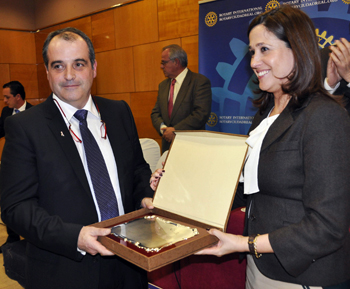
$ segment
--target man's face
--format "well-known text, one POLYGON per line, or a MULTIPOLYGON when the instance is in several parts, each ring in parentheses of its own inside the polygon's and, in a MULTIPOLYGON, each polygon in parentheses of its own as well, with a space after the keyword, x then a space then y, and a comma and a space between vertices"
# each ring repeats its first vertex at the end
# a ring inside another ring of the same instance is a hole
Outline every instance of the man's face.
POLYGON ((19 98, 21 98, 21 96, 19 95, 15 96, 11 94, 10 89, 11 88, 7 88, 9 87, 3 89, 4 102, 8 107, 13 109, 14 108, 18 108, 21 106, 18 106, 19 98))
POLYGON ((178 66, 177 59, 173 60, 170 60, 169 55, 169 49, 166 49, 162 52, 161 57, 161 66, 160 66, 163 71, 164 75, 169 78, 174 78, 179 74, 178 71, 178 66))
POLYGON ((97 65, 96 60, 93 67, 92 66, 89 57, 89 51, 86 43, 79 35, 75 41, 67 41, 56 36, 51 41, 48 47, 48 60, 47 75, 50 86, 55 95, 63 101, 79 109, 83 108, 87 101, 91 92, 91 88, 93 80, 96 76, 96 69, 97 65))

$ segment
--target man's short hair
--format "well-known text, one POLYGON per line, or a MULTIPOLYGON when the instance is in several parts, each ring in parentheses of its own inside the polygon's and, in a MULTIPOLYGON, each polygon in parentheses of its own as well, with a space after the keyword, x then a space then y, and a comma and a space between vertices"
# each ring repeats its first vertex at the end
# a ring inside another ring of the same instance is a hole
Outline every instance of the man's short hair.
POLYGON ((12 81, 3 85, 3 88, 9 88, 10 90, 10 92, 13 96, 17 96, 15 95, 19 94, 23 100, 25 100, 25 91, 23 85, 18 81, 12 81))
POLYGON ((163 51, 167 49, 169 49, 169 56, 170 60, 174 60, 177 58, 178 58, 182 67, 187 67, 188 63, 187 55, 185 51, 180 46, 175 44, 173 44, 163 47, 163 51))
POLYGON ((69 27, 61 29, 52 32, 48 35, 46 39, 42 50, 42 54, 43 58, 46 68, 48 68, 48 47, 52 39, 56 36, 65 40, 73 42, 73 41, 77 40, 77 36, 80 36, 86 43, 88 47, 89 51, 89 58, 92 66, 94 65, 95 61, 95 54, 93 45, 90 39, 85 33, 78 29, 72 27, 69 27))

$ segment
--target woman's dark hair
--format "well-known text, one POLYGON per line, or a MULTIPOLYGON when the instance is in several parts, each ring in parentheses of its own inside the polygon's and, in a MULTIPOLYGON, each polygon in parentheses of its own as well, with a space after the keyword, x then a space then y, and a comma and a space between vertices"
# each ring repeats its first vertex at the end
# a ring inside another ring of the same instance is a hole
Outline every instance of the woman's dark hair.
MULTIPOLYGON (((310 18, 302 11, 287 5, 283 5, 277 8, 267 11, 261 14, 254 19, 249 26, 248 31, 248 36, 254 27, 261 24, 265 26, 267 30, 274 34, 276 37, 285 43, 287 47, 291 49, 294 57, 294 67, 288 77, 289 81, 281 87, 284 93, 291 95, 290 104, 294 107, 300 107, 306 98, 312 94, 319 92, 326 95, 327 93, 322 84, 321 64, 320 54, 314 25, 310 18)), ((273 94, 259 89, 256 93, 262 93, 261 97, 253 102, 261 111, 265 110, 269 100, 273 98, 273 94)))

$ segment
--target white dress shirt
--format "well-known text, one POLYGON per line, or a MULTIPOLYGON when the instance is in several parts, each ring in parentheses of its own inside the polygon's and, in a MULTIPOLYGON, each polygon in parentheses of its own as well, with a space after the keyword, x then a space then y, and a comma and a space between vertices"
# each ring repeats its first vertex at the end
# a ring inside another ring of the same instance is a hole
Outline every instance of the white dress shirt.
MULTIPOLYGON (((324 86, 327 91, 331 94, 332 94, 337 90, 340 85, 340 82, 337 83, 334 88, 330 87, 328 83, 328 79, 326 77, 324 81, 324 86)), ((349 83, 347 85, 350 89, 350 83, 349 83)))
MULTIPOLYGON (((26 108, 26 103, 27 105, 26 100, 23 105, 19 108, 17 109, 21 112, 23 112, 26 108)), ((12 115, 16 114, 15 110, 16 110, 14 107, 12 115)))
MULTIPOLYGON (((90 94, 89 100, 83 108, 88 111, 87 120, 88 127, 95 139, 99 147, 104 159, 118 203, 119 214, 123 216, 124 210, 120 190, 117 166, 111 146, 108 137, 106 139, 102 138, 101 127, 101 120, 98 112, 90 94)), ((53 98, 58 102, 64 113, 59 109, 63 118, 69 128, 69 123, 71 124, 71 128, 76 135, 82 140, 79 125, 79 121, 73 116, 77 110, 76 108, 61 100, 53 93, 53 98)), ((101 222, 101 216, 91 179, 89 171, 83 144, 74 140, 76 138, 73 137, 74 142, 76 146, 84 167, 85 172, 94 201, 99 220, 101 222)))

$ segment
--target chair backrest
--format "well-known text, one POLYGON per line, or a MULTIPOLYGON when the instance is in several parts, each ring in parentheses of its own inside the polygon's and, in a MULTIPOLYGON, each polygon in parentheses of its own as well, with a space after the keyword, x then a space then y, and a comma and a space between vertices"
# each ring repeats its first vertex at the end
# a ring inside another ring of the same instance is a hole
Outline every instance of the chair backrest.
POLYGON ((160 157, 160 149, 159 145, 155 140, 148 138, 139 138, 140 142, 143 153, 145 160, 150 166, 152 172, 154 172, 157 168, 157 163, 160 157))
POLYGON ((164 152, 159 159, 156 165, 156 169, 163 168, 163 167, 162 163, 165 162, 167 155, 169 151, 168 150, 164 152))

